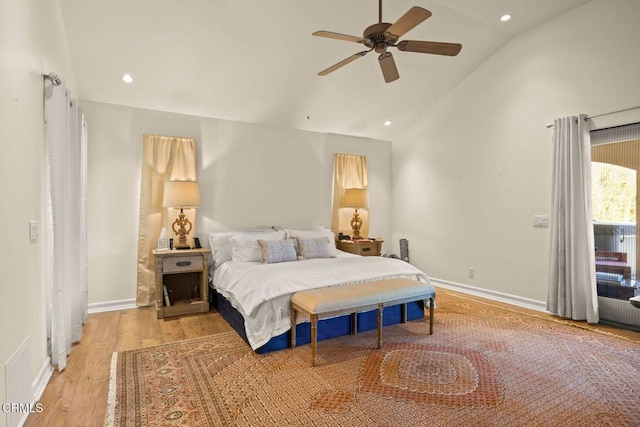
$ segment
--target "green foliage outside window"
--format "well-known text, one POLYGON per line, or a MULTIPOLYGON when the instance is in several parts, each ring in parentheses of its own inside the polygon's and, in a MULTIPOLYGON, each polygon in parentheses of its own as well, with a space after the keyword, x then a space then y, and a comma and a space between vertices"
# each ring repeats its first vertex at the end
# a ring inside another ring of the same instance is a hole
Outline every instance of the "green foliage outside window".
POLYGON ((592 187, 593 209, 593 220, 598 222, 621 223, 636 223, 636 199, 637 195, 636 180, 636 171, 632 169, 605 163, 592 162, 592 187))

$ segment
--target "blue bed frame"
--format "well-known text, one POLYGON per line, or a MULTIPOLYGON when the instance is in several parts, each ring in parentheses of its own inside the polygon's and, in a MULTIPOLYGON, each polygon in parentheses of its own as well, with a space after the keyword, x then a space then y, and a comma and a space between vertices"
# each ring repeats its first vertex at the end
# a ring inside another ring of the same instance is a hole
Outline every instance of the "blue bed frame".
MULTIPOLYGON (((210 302, 230 325, 243 339, 248 344, 242 315, 234 308, 228 300, 218 293, 214 288, 210 288, 210 302)), ((351 315, 346 315, 329 319, 319 320, 318 325, 317 341, 350 334, 351 332, 351 315)), ((290 347, 290 330, 275 337, 259 348, 254 351, 261 354, 290 347)), ((358 332, 377 329, 377 310, 357 314, 358 332)), ((397 305, 383 308, 383 326, 401 323, 401 306, 397 305)), ((415 320, 424 317, 424 306, 423 301, 407 302, 407 320, 415 320)), ((308 322, 296 326, 296 341, 297 345, 309 344, 311 340, 310 323, 308 322)))

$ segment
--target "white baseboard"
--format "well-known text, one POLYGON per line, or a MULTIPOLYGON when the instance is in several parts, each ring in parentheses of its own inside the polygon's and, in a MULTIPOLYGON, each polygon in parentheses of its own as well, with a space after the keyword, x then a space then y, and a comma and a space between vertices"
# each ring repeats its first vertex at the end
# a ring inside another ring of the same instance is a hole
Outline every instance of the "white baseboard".
POLYGON ((135 299, 129 299, 125 300, 119 300, 88 304, 88 314, 128 309, 137 308, 136 301, 135 299))
POLYGON ((45 388, 49 381, 52 375, 54 370, 51 364, 51 360, 48 356, 44 362, 39 372, 32 385, 35 402, 38 402, 44 392, 45 388))
POLYGON ((493 300, 543 312, 547 312, 546 307, 546 302, 521 297, 504 293, 449 281, 435 278, 431 278, 431 282, 435 285, 443 288, 452 290, 493 300))

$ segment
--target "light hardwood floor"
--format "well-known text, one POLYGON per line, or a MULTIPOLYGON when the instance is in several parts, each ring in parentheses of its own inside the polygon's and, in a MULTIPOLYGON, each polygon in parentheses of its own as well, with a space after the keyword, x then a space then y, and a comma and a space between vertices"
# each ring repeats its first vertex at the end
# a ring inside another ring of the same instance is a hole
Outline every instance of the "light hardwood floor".
POLYGON ((73 346, 66 369, 62 372, 55 371, 40 400, 44 409, 42 413, 29 415, 25 426, 102 426, 105 418, 109 383, 110 363, 113 352, 128 350, 224 332, 233 330, 216 311, 203 314, 156 320, 156 313, 153 307, 140 308, 89 315, 83 330, 81 342, 73 346))
MULTIPOLYGON (((25 426, 103 426, 106 410, 109 381, 110 362, 113 352, 128 350, 224 332, 232 330, 223 318, 215 311, 203 314, 158 320, 152 307, 118 311, 88 315, 81 342, 74 346, 68 360, 68 365, 62 373, 55 371, 40 400, 45 410, 39 414, 30 414, 25 426)), ((640 333, 622 330, 602 325, 589 326, 584 322, 568 322, 583 327, 617 335, 640 343, 640 333)), ((450 293, 504 307, 515 311, 553 318, 554 316, 509 305, 438 288, 437 293, 450 293)))

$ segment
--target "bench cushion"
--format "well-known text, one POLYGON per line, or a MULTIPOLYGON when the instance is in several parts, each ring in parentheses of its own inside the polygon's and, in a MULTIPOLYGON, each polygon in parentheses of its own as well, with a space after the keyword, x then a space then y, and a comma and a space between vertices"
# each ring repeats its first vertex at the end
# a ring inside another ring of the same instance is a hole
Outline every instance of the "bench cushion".
POLYGON ((312 314, 346 310, 350 308, 390 302, 398 300, 413 298, 425 298, 431 295, 435 296, 435 288, 430 284, 408 279, 390 279, 372 282, 317 289, 295 293, 292 297, 291 302, 312 314))

